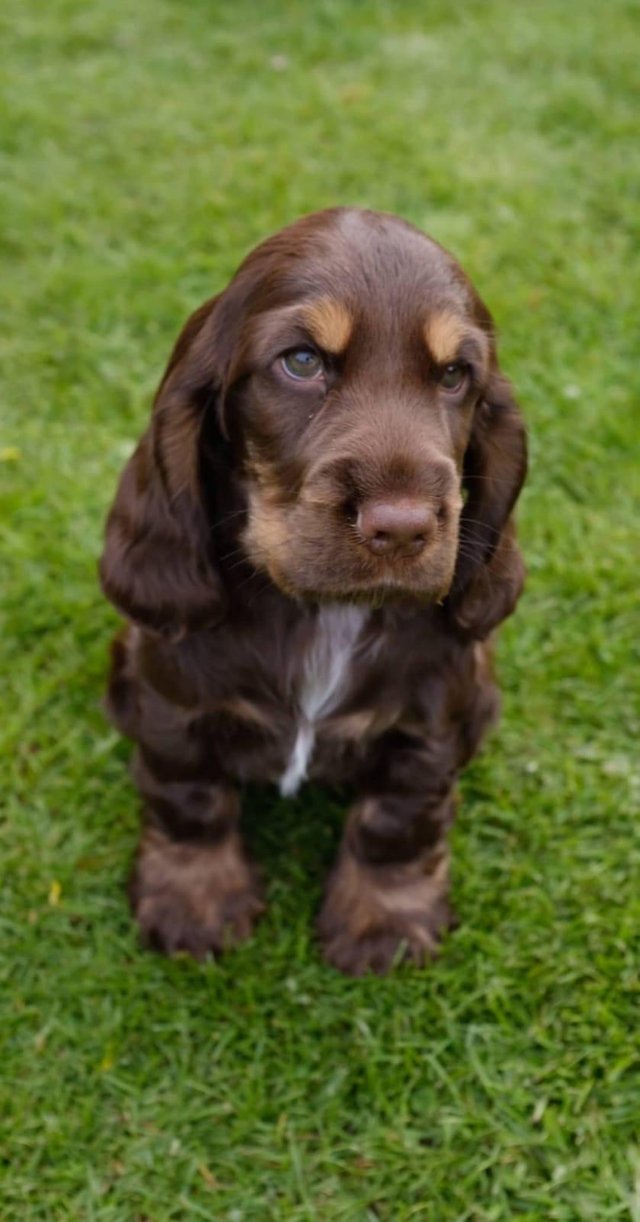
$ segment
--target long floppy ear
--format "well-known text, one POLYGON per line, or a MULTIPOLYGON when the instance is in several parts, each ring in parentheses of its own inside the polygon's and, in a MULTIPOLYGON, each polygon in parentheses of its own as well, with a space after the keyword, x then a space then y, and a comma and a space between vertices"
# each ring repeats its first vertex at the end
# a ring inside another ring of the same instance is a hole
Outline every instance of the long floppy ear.
POLYGON ((491 375, 486 395, 477 408, 471 435, 464 460, 463 482, 467 495, 461 518, 458 560, 452 588, 448 601, 450 613, 459 630, 476 639, 482 639, 514 609, 524 583, 524 566, 516 543, 515 528, 511 514, 525 478, 527 467, 527 445, 525 425, 509 382, 495 367, 491 375))
POLYGON ((175 637, 217 620, 223 612, 223 592, 213 553, 212 534, 204 506, 200 483, 199 458, 200 438, 205 413, 214 413, 220 377, 210 330, 217 298, 202 305, 188 320, 177 341, 155 399, 150 423, 122 474, 116 496, 107 521, 105 547, 99 568, 103 591, 121 612, 147 628, 175 637))

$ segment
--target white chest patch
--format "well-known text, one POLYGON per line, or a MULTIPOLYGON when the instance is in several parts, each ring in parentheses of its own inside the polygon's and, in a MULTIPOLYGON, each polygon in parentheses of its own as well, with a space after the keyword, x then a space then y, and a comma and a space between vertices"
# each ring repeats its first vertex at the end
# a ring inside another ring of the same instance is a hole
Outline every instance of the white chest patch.
POLYGON ((279 787, 283 797, 295 794, 306 775, 309 762, 314 748, 317 722, 328 715, 337 705, 348 685, 351 662, 360 633, 368 614, 367 609, 354 606, 331 605, 320 608, 314 635, 305 653, 297 688, 298 717, 296 738, 285 770, 281 777, 279 787))

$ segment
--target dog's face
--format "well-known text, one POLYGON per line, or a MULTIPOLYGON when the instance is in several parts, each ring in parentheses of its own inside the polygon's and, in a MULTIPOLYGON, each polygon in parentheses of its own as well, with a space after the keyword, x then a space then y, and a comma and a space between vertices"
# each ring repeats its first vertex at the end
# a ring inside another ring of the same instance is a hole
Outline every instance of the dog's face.
POLYGON ((237 543, 252 565, 289 596, 318 600, 407 597, 436 602, 475 588, 497 550, 526 471, 525 439, 521 417, 497 365, 491 317, 456 261, 428 237, 396 217, 350 209, 337 209, 302 219, 258 247, 245 261, 225 292, 195 313, 181 335, 160 388, 150 429, 125 474, 110 520, 102 572, 107 594, 134 617, 154 626, 201 623, 211 614, 225 579, 211 549, 212 523, 206 520, 214 471, 203 459, 203 436, 211 453, 218 439, 243 499, 237 543), (148 560, 157 541, 157 564, 148 560))
POLYGON ((252 280, 250 300, 244 304, 242 330, 231 364, 224 413, 243 476, 249 508, 242 541, 253 564, 290 595, 332 599, 412 594, 428 600, 441 600, 451 588, 457 557, 463 466, 475 408, 486 388, 490 370, 490 340, 483 326, 483 309, 456 263, 435 243, 395 218, 348 211, 301 223, 258 250, 239 274, 252 280))

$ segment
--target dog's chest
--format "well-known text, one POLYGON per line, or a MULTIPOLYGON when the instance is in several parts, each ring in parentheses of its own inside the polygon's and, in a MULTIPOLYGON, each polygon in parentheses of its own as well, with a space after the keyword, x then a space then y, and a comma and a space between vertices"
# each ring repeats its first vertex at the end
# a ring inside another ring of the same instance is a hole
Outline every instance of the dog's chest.
POLYGON ((313 634, 303 654, 298 672, 294 679, 295 702, 297 709, 296 735, 285 769, 280 778, 279 787, 283 795, 295 794, 306 775, 315 744, 318 723, 335 709, 347 691, 352 672, 352 664, 367 615, 366 609, 353 606, 325 606, 320 609, 313 634))

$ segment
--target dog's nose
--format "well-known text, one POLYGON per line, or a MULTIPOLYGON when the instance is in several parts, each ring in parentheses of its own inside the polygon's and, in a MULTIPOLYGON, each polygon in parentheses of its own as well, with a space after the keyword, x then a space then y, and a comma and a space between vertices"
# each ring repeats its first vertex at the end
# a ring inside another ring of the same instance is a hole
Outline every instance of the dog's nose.
POLYGON ((369 502, 361 507, 357 516, 357 528, 368 549, 375 555, 392 557, 397 556, 412 556, 418 554, 434 536, 437 525, 437 516, 435 510, 425 502, 411 498, 397 498, 392 500, 369 502))

